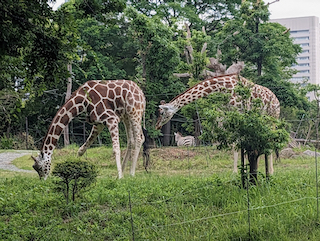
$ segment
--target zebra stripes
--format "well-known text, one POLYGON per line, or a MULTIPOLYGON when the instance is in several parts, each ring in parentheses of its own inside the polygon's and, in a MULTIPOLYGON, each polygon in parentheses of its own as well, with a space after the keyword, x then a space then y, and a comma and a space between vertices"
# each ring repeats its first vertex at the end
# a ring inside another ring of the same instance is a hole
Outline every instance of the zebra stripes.
POLYGON ((174 133, 175 137, 175 141, 177 144, 177 146, 195 146, 195 138, 192 136, 187 136, 183 137, 182 134, 178 132, 179 133, 174 133))

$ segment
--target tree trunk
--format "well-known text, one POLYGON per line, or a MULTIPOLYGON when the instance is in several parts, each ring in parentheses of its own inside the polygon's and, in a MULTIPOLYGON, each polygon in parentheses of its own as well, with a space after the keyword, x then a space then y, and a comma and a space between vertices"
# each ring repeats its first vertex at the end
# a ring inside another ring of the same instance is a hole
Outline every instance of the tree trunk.
POLYGON ((249 180, 251 184, 256 185, 258 180, 258 159, 259 155, 257 151, 255 150, 253 151, 249 151, 248 153, 248 157, 250 168, 249 176, 249 180))
POLYGON ((169 122, 165 124, 162 128, 163 138, 163 146, 169 146, 170 144, 170 139, 171 125, 171 121, 169 121, 169 122))
POLYGON ((201 134, 201 124, 199 119, 195 116, 194 119, 194 126, 195 130, 194 134, 196 145, 196 146, 200 146, 200 142, 199 137, 201 134))
POLYGON ((245 159, 244 149, 242 147, 241 150, 241 168, 240 166, 241 170, 241 179, 242 187, 245 188, 245 182, 246 178, 245 175, 245 171, 244 166, 245 162, 244 158, 245 159))
MULTIPOLYGON (((65 102, 66 102, 70 99, 71 95, 72 85, 72 80, 71 76, 72 72, 72 64, 68 64, 68 66, 67 67, 70 74, 70 77, 68 77, 67 89, 66 93, 65 102)), ((70 144, 69 135, 69 125, 67 125, 64 130, 64 145, 66 146, 70 144)))
POLYGON ((269 169, 268 156, 269 155, 265 154, 265 164, 266 178, 267 182, 268 181, 270 176, 269 169))

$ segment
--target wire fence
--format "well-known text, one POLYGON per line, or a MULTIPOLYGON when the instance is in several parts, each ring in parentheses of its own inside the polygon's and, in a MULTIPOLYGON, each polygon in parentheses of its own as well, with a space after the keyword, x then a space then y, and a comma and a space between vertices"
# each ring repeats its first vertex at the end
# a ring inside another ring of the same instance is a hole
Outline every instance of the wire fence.
MULTIPOLYGON (((150 205, 154 208, 161 203, 165 205, 169 201, 181 196, 185 196, 187 194, 192 194, 195 190, 182 193, 160 200, 151 202, 137 202, 128 190, 128 208, 123 210, 130 213, 130 221, 131 233, 130 237, 124 236, 123 238, 129 240, 133 240, 137 239, 139 232, 148 229, 156 230, 157 229, 169 228, 175 226, 184 225, 211 219, 241 214, 247 212, 248 234, 250 239, 252 239, 251 234, 251 229, 254 224, 252 221, 252 213, 258 210, 262 210, 299 202, 306 200, 316 200, 316 222, 319 218, 319 212, 318 179, 317 147, 315 150, 315 177, 316 197, 310 196, 298 198, 268 205, 258 206, 251 206, 250 201, 250 191, 248 187, 248 182, 249 178, 247 178, 247 190, 246 194, 247 202, 247 208, 230 212, 213 215, 205 216, 198 218, 169 223, 164 225, 162 224, 152 223, 142 228, 137 228, 135 225, 135 217, 134 213, 135 207, 143 205, 150 205)), ((77 140, 77 144, 84 142, 91 132, 86 128, 84 119, 79 119, 77 120, 83 124, 70 128, 70 136, 75 137, 71 140, 77 140)), ((177 114, 175 118, 172 119, 173 122, 178 122, 180 123, 201 121, 207 119, 200 117, 197 110, 198 119, 194 120, 187 120, 183 115, 177 114)), ((310 121, 316 122, 319 118, 315 118, 311 119, 287 120, 289 122, 304 122, 308 123, 310 121)), ((190 160, 192 163, 192 158, 189 154, 189 147, 187 150, 187 155, 188 167, 190 167, 190 160)), ((92 146, 101 146, 105 144, 98 138, 98 141, 92 146)), ((171 142, 169 143, 174 144, 174 135, 170 134, 171 142)), ((210 155, 207 149, 205 149, 207 159, 210 159, 210 155)), ((26 132, 29 133, 27 117, 26 119, 26 132)), ((34 143, 40 143, 43 138, 36 139, 34 143)), ((126 133, 120 133, 120 137, 126 138, 126 133)), ((203 188, 207 188, 211 186, 200 187, 203 188)), ((161 144, 157 146, 163 148, 161 144)), ((197 152, 197 148, 192 150, 197 152)), ((189 171, 189 176, 190 175, 190 168, 189 171)), ((28 143, 26 143, 27 147, 28 143)))

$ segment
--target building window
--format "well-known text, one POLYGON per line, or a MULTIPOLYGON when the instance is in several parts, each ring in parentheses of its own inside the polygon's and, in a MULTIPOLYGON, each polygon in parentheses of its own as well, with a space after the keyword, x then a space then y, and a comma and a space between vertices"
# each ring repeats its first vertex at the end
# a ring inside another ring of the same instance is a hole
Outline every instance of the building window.
POLYGON ((309 46, 309 43, 301 43, 300 46, 302 47, 309 46))
POLYGON ((301 60, 309 60, 309 57, 299 57, 296 59, 301 60))
POLYGON ((310 73, 310 70, 300 70, 299 73, 310 73))
POLYGON ((309 66, 309 63, 301 63, 303 64, 298 64, 298 66, 309 66))
POLYGON ((291 78, 291 81, 302 81, 311 79, 307 76, 302 76, 304 77, 295 77, 291 78))
POLYGON ((309 50, 302 50, 302 53, 309 53, 309 50))
POLYGON ((290 34, 299 34, 297 33, 301 34, 303 33, 304 34, 309 34, 309 30, 299 30, 295 31, 290 31, 290 34))
POLYGON ((296 37, 293 39, 298 40, 309 40, 309 37, 305 36, 303 37, 296 37))

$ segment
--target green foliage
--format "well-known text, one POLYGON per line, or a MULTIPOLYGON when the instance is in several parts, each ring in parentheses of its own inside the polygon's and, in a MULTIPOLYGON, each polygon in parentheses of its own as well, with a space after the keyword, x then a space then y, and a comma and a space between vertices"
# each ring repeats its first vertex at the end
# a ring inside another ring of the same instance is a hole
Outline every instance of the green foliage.
POLYGON ((273 151, 279 151, 286 145, 289 139, 289 135, 286 129, 287 123, 269 115, 267 113, 263 113, 263 105, 261 99, 251 99, 251 90, 247 87, 238 84, 235 89, 239 104, 236 106, 229 107, 230 109, 225 108, 224 105, 217 107, 216 105, 208 107, 204 109, 207 118, 203 121, 204 133, 203 138, 209 141, 218 142, 218 149, 230 149, 234 144, 237 150, 243 150, 248 157, 250 168, 250 180, 255 183, 257 179, 257 164, 259 156, 263 154, 268 155, 273 151))
POLYGON ((292 64, 296 63, 295 59, 297 55, 301 50, 300 46, 293 43, 293 39, 290 36, 290 32, 283 26, 277 23, 272 23, 268 22, 270 13, 269 14, 268 5, 261 1, 253 1, 244 1, 241 6, 240 10, 235 16, 235 18, 226 22, 222 30, 217 35, 211 48, 214 53, 220 48, 222 53, 220 62, 229 65, 233 62, 244 61, 246 65, 245 69, 242 71, 242 75, 252 80, 256 83, 270 88, 276 95, 283 106, 301 106, 298 108, 306 108, 307 102, 305 95, 300 95, 299 91, 292 83, 288 82, 294 72, 291 68, 292 64))
POLYGON ((289 136, 285 128, 286 127, 286 123, 262 112, 262 103, 260 99, 250 100, 251 92, 249 88, 237 84, 235 91, 238 97, 238 100, 241 104, 241 106, 231 107, 225 108, 224 105, 218 107, 214 104, 214 108, 210 107, 205 108, 205 111, 207 118, 203 123, 204 129, 204 138, 219 142, 218 147, 223 149, 230 148, 230 145, 235 144, 240 149, 244 149, 248 153, 253 151, 257 151, 258 155, 265 154, 269 154, 271 150, 280 150, 287 142, 289 136))
POLYGON ((55 182, 57 192, 58 191, 62 191, 66 199, 66 202, 69 203, 69 198, 71 195, 73 201, 75 200, 75 196, 84 191, 88 189, 92 184, 96 182, 96 180, 98 173, 97 167, 93 164, 87 161, 82 161, 75 158, 68 158, 65 162, 59 163, 54 167, 52 174, 60 179, 55 182))
POLYGON ((175 36, 175 29, 164 24, 157 18, 151 18, 139 13, 134 8, 127 8, 125 13, 130 21, 129 33, 131 38, 129 41, 133 41, 134 45, 136 46, 138 55, 136 59, 139 64, 136 69, 136 77, 140 86, 146 95, 147 102, 148 102, 146 110, 146 125, 149 133, 157 133, 154 129, 157 108, 155 106, 159 105, 160 100, 169 98, 181 92, 185 87, 185 83, 172 76, 179 60, 179 51, 175 44, 174 38, 175 36))
POLYGON ((126 5, 126 1, 124 0, 111 0, 107 1, 103 0, 72 0, 71 2, 70 0, 70 5, 66 4, 69 7, 73 8, 73 14, 75 14, 76 18, 81 19, 90 18, 92 17, 101 22, 108 22, 109 18, 108 19, 107 15, 113 13, 122 12, 124 9, 126 5))
POLYGON ((21 96, 16 92, 11 90, 5 89, 4 90, 0 90, 0 136, 6 135, 8 136, 12 130, 13 126, 16 126, 19 121, 21 118, 21 110, 22 106, 21 101, 21 96))
POLYGON ((0 138, 0 149, 14 149, 19 150, 36 149, 32 136, 28 135, 28 137, 26 137, 26 133, 25 132, 21 132, 16 135, 12 136, 11 135, 7 136, 5 135, 1 137, 0 138), (26 138, 28 142, 27 144, 26 142, 26 138))
POLYGON ((214 33, 215 30, 220 29, 222 24, 233 15, 236 11, 241 2, 240 0, 234 0, 222 1, 218 0, 202 1, 176 0, 172 0, 160 2, 143 0, 134 0, 129 2, 140 12, 147 16, 152 17, 156 17, 160 19, 168 25, 171 26, 182 24, 183 22, 187 22, 191 23, 194 29, 201 30, 202 26, 206 28, 207 32, 214 33))
POLYGON ((12 137, 2 136, 0 140, 0 149, 13 149, 13 145, 14 141, 12 137))

